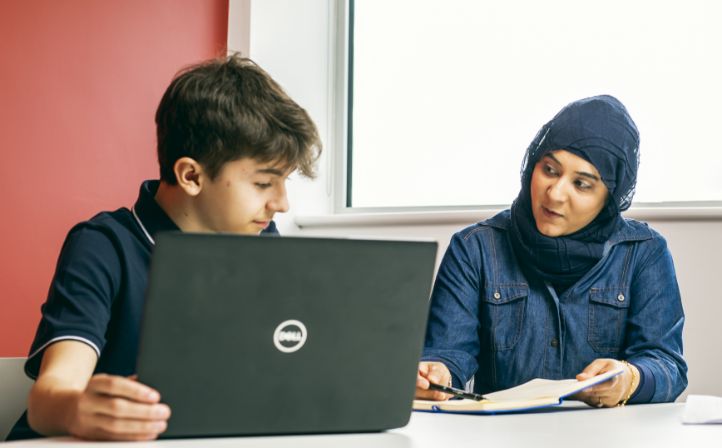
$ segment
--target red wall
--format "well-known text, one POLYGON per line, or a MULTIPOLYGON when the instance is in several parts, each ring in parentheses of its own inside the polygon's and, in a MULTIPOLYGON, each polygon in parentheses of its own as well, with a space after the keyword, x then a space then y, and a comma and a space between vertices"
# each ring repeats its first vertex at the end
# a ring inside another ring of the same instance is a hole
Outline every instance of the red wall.
POLYGON ((0 357, 27 355, 63 239, 72 225, 101 211, 132 205, 142 179, 157 177, 157 165, 155 156, 154 113, 163 91, 177 70, 184 65, 224 53, 227 33, 228 0, 18 0, 0 2, 0 240, 0 357))

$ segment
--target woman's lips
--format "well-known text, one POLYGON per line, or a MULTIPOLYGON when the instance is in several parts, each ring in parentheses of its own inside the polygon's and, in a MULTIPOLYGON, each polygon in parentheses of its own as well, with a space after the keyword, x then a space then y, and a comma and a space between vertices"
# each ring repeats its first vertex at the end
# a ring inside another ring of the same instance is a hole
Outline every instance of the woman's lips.
POLYGON ((543 206, 541 206, 542 211, 545 217, 552 219, 562 218, 564 216, 563 215, 553 211, 543 206))

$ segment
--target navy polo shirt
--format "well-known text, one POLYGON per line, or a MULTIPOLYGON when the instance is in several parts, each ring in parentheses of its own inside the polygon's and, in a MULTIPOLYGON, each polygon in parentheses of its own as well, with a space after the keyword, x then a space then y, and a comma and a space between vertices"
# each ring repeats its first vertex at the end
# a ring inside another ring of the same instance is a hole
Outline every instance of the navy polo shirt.
MULTIPOLYGON (((43 352, 50 344, 63 340, 75 340, 85 343, 97 353, 99 359, 94 372, 125 376, 135 373, 140 327, 154 237, 158 232, 180 230, 154 200, 159 181, 145 181, 141 186, 139 196, 132 209, 122 208, 112 212, 102 212, 71 229, 63 245, 46 301, 41 308, 42 316, 25 367, 26 374, 33 379, 37 377, 43 352)), ((29 429, 25 413, 8 436, 8 440, 41 436, 29 429)), ((271 223, 262 233, 277 233, 275 222, 271 223)))

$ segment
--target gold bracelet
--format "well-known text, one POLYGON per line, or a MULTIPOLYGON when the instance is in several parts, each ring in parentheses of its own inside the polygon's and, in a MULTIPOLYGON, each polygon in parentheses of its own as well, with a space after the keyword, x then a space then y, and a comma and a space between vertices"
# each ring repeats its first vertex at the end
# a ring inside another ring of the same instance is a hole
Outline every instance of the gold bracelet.
POLYGON ((625 406, 628 401, 631 397, 634 391, 633 388, 637 379, 637 374, 633 366, 626 360, 620 361, 625 364, 630 371, 632 376, 632 379, 630 385, 629 391, 626 397, 616 405, 619 407, 625 406))

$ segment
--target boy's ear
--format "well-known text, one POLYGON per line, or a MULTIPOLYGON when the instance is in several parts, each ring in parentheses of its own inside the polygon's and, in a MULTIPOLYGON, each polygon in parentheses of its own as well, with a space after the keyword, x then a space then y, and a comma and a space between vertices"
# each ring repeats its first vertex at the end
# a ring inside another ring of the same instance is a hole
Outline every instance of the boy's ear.
POLYGON ((203 187, 204 176, 203 167, 195 160, 189 157, 182 157, 177 160, 173 166, 176 179, 179 187, 185 191, 190 196, 197 196, 201 191, 203 187))

